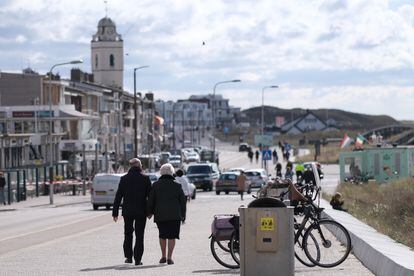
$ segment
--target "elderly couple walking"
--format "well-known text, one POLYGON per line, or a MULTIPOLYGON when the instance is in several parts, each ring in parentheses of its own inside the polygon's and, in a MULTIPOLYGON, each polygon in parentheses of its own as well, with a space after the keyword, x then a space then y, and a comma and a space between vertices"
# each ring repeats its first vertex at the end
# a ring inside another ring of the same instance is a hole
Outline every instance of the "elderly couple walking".
POLYGON ((122 215, 124 219, 124 240, 123 247, 125 258, 125 263, 132 263, 133 257, 136 265, 142 265, 141 261, 144 250, 144 233, 147 217, 149 220, 153 216, 159 230, 159 241, 161 249, 161 258, 158 263, 164 263, 173 264, 172 255, 175 244, 175 239, 179 239, 180 228, 181 222, 185 220, 186 212, 186 198, 180 184, 175 182, 174 173, 174 167, 170 164, 164 164, 160 170, 161 178, 151 186, 150 178, 144 174, 143 175, 141 162, 138 158, 134 158, 129 161, 130 167, 128 173, 121 178, 115 198, 112 215, 115 222, 118 220, 118 212, 122 200, 122 215), (132 249, 134 230, 136 239, 134 249, 132 249))

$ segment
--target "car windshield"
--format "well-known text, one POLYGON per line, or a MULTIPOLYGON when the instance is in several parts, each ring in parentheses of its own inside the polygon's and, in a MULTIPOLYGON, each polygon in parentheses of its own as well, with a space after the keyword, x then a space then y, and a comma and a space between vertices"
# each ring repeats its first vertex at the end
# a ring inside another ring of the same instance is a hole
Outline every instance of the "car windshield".
POLYGON ((246 176, 258 176, 261 174, 258 172, 245 172, 246 176))
POLYGON ((180 161, 181 158, 177 156, 173 156, 168 159, 171 161, 180 161))
POLYGON ((237 176, 236 174, 224 174, 220 175, 220 180, 236 180, 237 176))
POLYGON ((159 178, 155 175, 149 175, 150 180, 153 182, 157 181, 158 179, 159 178))
POLYGON ((189 168, 188 166, 187 173, 190 174, 207 174, 211 173, 211 168, 208 166, 190 166, 189 168))

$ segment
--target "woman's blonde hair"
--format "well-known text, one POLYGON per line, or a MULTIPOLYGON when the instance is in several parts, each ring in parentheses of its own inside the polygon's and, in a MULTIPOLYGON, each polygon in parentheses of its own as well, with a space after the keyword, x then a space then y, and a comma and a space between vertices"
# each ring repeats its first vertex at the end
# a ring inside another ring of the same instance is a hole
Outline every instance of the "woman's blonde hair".
POLYGON ((167 164, 162 165, 160 169, 160 174, 163 175, 169 175, 173 176, 175 172, 174 167, 169 163, 165 163, 167 164))

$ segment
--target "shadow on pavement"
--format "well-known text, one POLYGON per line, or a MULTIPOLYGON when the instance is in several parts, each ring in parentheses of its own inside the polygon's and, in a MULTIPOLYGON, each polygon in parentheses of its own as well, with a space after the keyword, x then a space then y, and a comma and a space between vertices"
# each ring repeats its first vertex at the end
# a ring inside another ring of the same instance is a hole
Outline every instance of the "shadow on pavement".
POLYGON ((160 265, 147 265, 137 266, 125 264, 126 265, 119 265, 102 267, 90 268, 81 269, 80 272, 101 271, 104 270, 127 270, 140 269, 144 269, 160 267, 160 265))
POLYGON ((220 274, 235 274, 239 275, 240 274, 240 270, 238 269, 216 269, 214 270, 196 270, 192 272, 195 273, 203 273, 220 274))

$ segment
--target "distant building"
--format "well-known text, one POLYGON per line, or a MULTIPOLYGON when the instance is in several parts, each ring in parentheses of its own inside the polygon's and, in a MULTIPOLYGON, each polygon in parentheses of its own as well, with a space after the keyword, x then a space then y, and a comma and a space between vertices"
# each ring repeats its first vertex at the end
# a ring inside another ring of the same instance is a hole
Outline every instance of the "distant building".
POLYGON ((292 121, 288 122, 281 126, 281 132, 287 134, 300 134, 313 131, 328 131, 337 130, 337 128, 329 126, 325 121, 321 119, 312 112, 307 110, 305 114, 298 117, 292 121))
MULTIPOLYGON (((91 42, 92 70, 93 74, 85 73, 78 69, 72 69, 70 79, 62 79, 56 75, 39 75, 30 68, 24 69, 22 74, 1 72, 0 77, 0 169, 14 170, 23 168, 47 168, 52 160, 55 165, 62 161, 76 164, 75 175, 80 177, 80 160, 86 159, 86 171, 88 175, 101 171, 107 171, 109 163, 117 162, 121 163, 134 156, 134 122, 137 128, 138 154, 147 154, 158 149, 164 129, 154 118, 154 97, 152 93, 147 93, 143 96, 137 94, 137 121, 134 120, 134 95, 123 89, 123 43, 120 35, 116 33, 115 23, 109 18, 105 17, 99 21, 97 33, 93 37, 91 42)), ((41 178, 46 173, 41 169, 41 178)), ((56 174, 64 173, 56 169, 56 174)))
POLYGON ((169 140, 169 144, 172 148, 182 146, 185 141, 190 141, 192 145, 199 143, 200 139, 205 136, 206 131, 210 130, 212 125, 212 113, 208 106, 208 104, 203 102, 196 102, 188 100, 178 100, 178 102, 157 100, 155 103, 155 110, 164 120, 165 135, 169 136, 165 138, 169 140))
POLYGON ((190 96, 189 101, 194 102, 206 103, 211 110, 214 111, 214 119, 217 128, 229 127, 234 126, 236 122, 240 117, 240 108, 233 107, 229 105, 229 99, 225 99, 222 95, 215 95, 209 94, 207 95, 194 95, 190 96))

